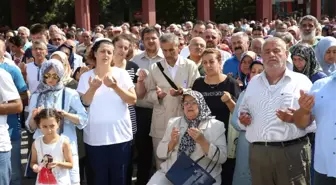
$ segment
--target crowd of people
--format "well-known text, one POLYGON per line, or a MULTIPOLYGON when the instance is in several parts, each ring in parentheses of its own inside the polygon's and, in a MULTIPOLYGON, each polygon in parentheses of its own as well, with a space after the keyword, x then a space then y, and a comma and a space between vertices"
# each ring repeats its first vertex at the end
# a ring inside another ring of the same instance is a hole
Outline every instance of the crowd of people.
POLYGON ((189 158, 203 168, 216 185, 336 185, 336 136, 335 127, 336 99, 334 94, 336 90, 336 20, 326 17, 319 21, 309 14, 298 19, 288 18, 270 21, 266 18, 258 21, 244 19, 228 24, 201 21, 172 24, 168 26, 124 23, 120 26, 108 25, 96 25, 92 31, 65 24, 48 26, 37 23, 28 28, 23 26, 0 35, 0 119, 0 185, 22 185, 22 177, 36 179, 36 184, 81 185, 132 185, 134 167, 136 167, 136 185, 168 185, 201 183, 203 178, 197 177, 197 170, 186 177, 183 167, 189 158), (28 134, 28 160, 24 174, 21 174, 21 130, 26 130, 28 134))

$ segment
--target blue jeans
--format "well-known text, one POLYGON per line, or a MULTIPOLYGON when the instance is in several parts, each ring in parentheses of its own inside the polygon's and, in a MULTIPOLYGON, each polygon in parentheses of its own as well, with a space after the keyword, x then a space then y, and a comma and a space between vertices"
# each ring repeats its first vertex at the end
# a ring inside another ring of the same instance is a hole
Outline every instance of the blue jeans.
POLYGON ((21 139, 20 139, 16 141, 11 141, 12 146, 11 155, 11 163, 12 171, 10 185, 21 185, 21 139))
POLYGON ((11 156, 11 152, 9 151, 7 152, 0 152, 0 184, 3 185, 8 185, 10 184, 11 172, 11 162, 10 160, 11 156))

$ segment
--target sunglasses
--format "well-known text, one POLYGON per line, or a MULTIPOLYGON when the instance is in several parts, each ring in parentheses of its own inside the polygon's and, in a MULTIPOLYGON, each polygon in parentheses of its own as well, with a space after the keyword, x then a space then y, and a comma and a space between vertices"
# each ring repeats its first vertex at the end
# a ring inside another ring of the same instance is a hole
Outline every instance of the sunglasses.
POLYGON ((50 74, 48 73, 44 75, 44 78, 47 79, 51 78, 55 80, 59 80, 59 78, 57 74, 50 74))

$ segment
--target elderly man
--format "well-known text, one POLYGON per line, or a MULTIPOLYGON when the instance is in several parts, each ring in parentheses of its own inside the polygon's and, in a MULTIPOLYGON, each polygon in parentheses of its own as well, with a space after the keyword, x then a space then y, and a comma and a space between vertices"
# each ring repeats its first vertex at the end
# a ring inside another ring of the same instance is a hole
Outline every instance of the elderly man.
POLYGON ((261 50, 262 46, 265 41, 263 38, 256 38, 252 40, 251 45, 251 50, 257 54, 259 56, 261 56, 261 50))
POLYGON ((10 74, 3 69, 0 69, 0 134, 0 163, 0 185, 9 185, 11 177, 11 151, 12 147, 8 130, 7 117, 8 114, 16 114, 21 112, 23 107, 19 94, 15 86, 12 78, 10 74))
MULTIPOLYGON (((165 59, 150 66, 148 80, 148 93, 147 97, 149 101, 153 103, 154 107, 153 108, 152 122, 150 134, 153 140, 153 147, 155 152, 159 143, 163 137, 167 126, 168 120, 173 117, 181 116, 183 112, 181 105, 181 96, 183 92, 183 89, 191 88, 195 80, 200 76, 199 74, 197 65, 192 61, 179 56, 178 51, 179 40, 177 36, 171 33, 160 36, 160 43, 165 59)), ((159 169, 162 161, 155 155, 157 169, 159 169)))
POLYGON ((214 29, 207 29, 204 33, 203 37, 206 42, 206 48, 214 48, 220 51, 222 59, 222 64, 224 65, 226 60, 230 58, 231 56, 231 54, 229 52, 225 51, 219 49, 218 46, 221 40, 221 36, 219 31, 214 29))
POLYGON ((65 36, 60 32, 58 32, 54 33, 51 37, 51 41, 54 46, 58 47, 62 45, 66 40, 65 36))
POLYGON ((191 40, 189 45, 190 55, 188 58, 189 59, 195 62, 195 63, 198 67, 198 70, 201 76, 205 76, 205 71, 202 65, 201 57, 205 49, 206 45, 206 43, 204 39, 200 37, 196 37, 191 40))
POLYGON ((313 119, 315 119, 317 127, 315 140, 316 140, 315 146, 314 165, 314 185, 336 185, 336 149, 335 144, 336 136, 335 129, 336 121, 335 123, 336 101, 335 95, 336 89, 336 72, 330 76, 322 79, 315 82, 309 93, 307 92, 301 91, 301 95, 299 102, 300 107, 294 114, 294 121, 297 127, 304 129, 311 125, 313 119))
POLYGON ((317 19, 313 16, 311 15, 307 15, 303 17, 302 17, 300 21, 299 26, 301 34, 301 38, 302 40, 297 43, 306 43, 315 48, 319 41, 318 37, 316 37, 316 30, 319 24, 317 19))
POLYGON ((82 33, 82 37, 83 43, 79 44, 76 49, 77 53, 78 54, 82 56, 83 58, 85 55, 86 51, 87 47, 89 47, 92 43, 91 41, 92 37, 91 32, 87 31, 86 31, 82 33))
MULTIPOLYGON (((203 37, 204 32, 206 28, 205 23, 202 21, 197 21, 194 25, 193 29, 190 31, 191 37, 191 38, 198 37, 203 37)), ((186 47, 182 49, 180 53, 181 56, 187 58, 190 54, 189 48, 187 47, 186 47)))
POLYGON ((234 52, 234 55, 227 60, 224 65, 223 73, 231 76, 236 79, 238 78, 239 69, 238 69, 242 54, 247 51, 248 51, 249 45, 249 38, 247 34, 243 32, 239 32, 234 34, 233 34, 231 39, 233 52, 234 52))
POLYGON ((254 77, 249 83, 246 90, 245 95, 239 108, 239 126, 246 131, 246 138, 250 143, 250 167, 253 185, 285 185, 289 184, 306 185, 310 185, 310 158, 311 150, 309 140, 307 136, 308 130, 298 128, 294 125, 292 120, 284 121, 280 114, 289 111, 287 108, 291 108, 295 109, 299 108, 298 101, 300 94, 300 90, 309 90, 312 85, 311 81, 303 74, 293 72, 286 68, 286 61, 289 53, 284 42, 280 39, 275 37, 266 40, 262 48, 262 57, 265 69, 263 73, 254 77))
POLYGON ((30 42, 29 41, 30 31, 27 27, 22 26, 20 27, 19 27, 17 31, 18 31, 18 36, 23 40, 25 44, 23 48, 24 51, 30 47, 31 47, 32 43, 30 42))

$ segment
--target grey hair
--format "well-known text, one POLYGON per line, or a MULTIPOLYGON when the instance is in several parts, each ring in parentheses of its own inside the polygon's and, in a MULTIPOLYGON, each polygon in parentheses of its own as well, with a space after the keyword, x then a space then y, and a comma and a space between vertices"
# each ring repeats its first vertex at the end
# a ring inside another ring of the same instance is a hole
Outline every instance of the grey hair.
POLYGON ((162 37, 161 35, 159 39, 160 43, 168 43, 166 42, 170 43, 174 43, 176 47, 177 46, 179 45, 179 39, 175 34, 171 33, 166 33, 162 35, 162 37))
POLYGON ((262 44, 262 46, 265 41, 263 38, 256 38, 254 39, 253 39, 251 43, 251 47, 253 47, 256 41, 257 42, 261 42, 262 44))
POLYGON ((302 26, 303 21, 307 20, 315 22, 314 23, 315 28, 317 28, 319 23, 317 19, 315 19, 317 18, 311 15, 307 15, 303 17, 302 17, 300 21, 299 25, 302 26))
POLYGON ((249 36, 244 32, 236 32, 238 33, 234 33, 231 38, 234 37, 240 37, 246 40, 247 41, 249 41, 249 36))
POLYGON ((28 36, 30 36, 30 30, 26 27, 22 26, 17 29, 19 32, 20 30, 24 31, 27 35, 28 36))
POLYGON ((287 51, 287 46, 285 42, 286 41, 284 41, 281 39, 277 37, 272 37, 267 39, 266 39, 263 45, 262 46, 262 52, 264 52, 264 49, 265 45, 271 42, 275 42, 282 48, 286 51, 287 51))
POLYGON ((290 42, 294 43, 294 38, 292 34, 288 32, 280 33, 282 32, 276 32, 274 36, 281 39, 287 44, 291 43, 290 42))

